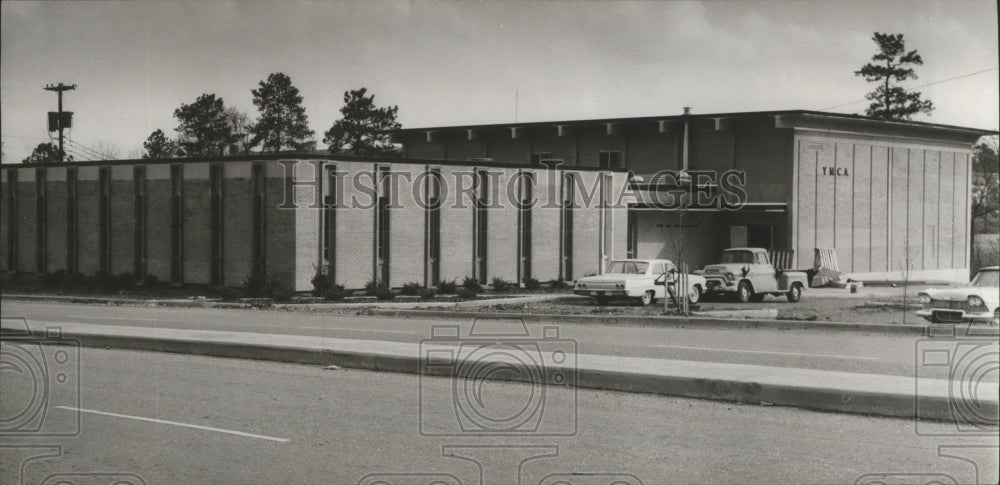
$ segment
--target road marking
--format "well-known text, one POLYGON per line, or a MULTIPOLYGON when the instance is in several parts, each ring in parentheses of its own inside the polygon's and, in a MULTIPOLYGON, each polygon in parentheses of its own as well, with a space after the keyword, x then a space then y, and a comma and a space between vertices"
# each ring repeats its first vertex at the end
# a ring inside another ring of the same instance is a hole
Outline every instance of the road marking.
POLYGON ((712 347, 686 346, 657 345, 652 345, 652 347, 663 348, 683 349, 690 350, 706 350, 726 352, 745 353, 752 353, 795 356, 818 357, 838 358, 843 359, 870 360, 880 360, 879 358, 873 357, 850 356, 840 355, 818 354, 789 352, 767 351, 751 350, 712 348, 712 347))
POLYGON ((365 328, 353 328, 339 327, 317 326, 298 326, 297 329, 310 329, 333 330, 359 331, 370 332, 392 333, 403 334, 416 334, 416 332, 410 331, 388 330, 365 328))
POLYGON ((279 438, 236 431, 198 425, 156 419, 94 410, 63 406, 55 406, 60 409, 107 416, 155 423, 172 425, 176 426, 236 435, 285 443, 290 441, 289 439, 279 438))
POLYGON ((95 316, 73 315, 67 315, 68 318, 81 318, 85 319, 108 320, 115 320, 138 321, 159 321, 159 319, 153 318, 124 317, 102 316, 95 316))

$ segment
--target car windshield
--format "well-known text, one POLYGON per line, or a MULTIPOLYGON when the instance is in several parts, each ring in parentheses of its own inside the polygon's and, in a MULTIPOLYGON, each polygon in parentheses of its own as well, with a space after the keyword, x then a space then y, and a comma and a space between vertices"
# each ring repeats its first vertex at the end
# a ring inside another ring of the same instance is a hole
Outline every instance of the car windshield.
POLYGON ((986 270, 978 272, 971 285, 975 287, 986 287, 995 288, 1000 287, 1000 270, 986 270))
POLYGON ((650 263, 645 262, 623 261, 613 261, 608 268, 607 273, 622 274, 646 274, 649 264, 650 263))
POLYGON ((754 263, 753 253, 750 251, 724 251, 722 254, 720 259, 722 264, 737 263, 754 263))

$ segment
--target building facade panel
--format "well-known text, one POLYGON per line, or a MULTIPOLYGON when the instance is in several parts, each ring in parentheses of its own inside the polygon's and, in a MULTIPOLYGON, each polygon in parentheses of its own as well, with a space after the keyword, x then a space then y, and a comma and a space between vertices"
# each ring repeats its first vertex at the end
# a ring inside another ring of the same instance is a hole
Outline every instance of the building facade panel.
POLYGON ((373 266, 375 237, 375 201, 370 191, 374 184, 373 173, 374 165, 370 163, 336 161, 337 170, 344 173, 346 177, 343 186, 345 207, 337 212, 335 279, 337 283, 349 288, 361 288, 374 279, 374 270, 373 266), (364 172, 366 176, 355 176, 360 172, 364 172))
POLYGON ((838 264, 841 271, 848 272, 854 272, 853 264, 855 247, 854 242, 854 225, 853 221, 855 201, 853 186, 854 182, 860 175, 854 171, 854 161, 857 144, 838 142, 835 146, 835 163, 832 169, 827 168, 834 185, 834 201, 833 205, 834 215, 832 219, 834 232, 833 247, 837 250, 838 264))
POLYGON ((224 176, 223 183, 223 235, 225 251, 223 257, 223 284, 227 286, 242 286, 253 271, 253 253, 252 249, 253 227, 253 187, 251 179, 251 163, 247 162, 221 164, 224 176))
POLYGON ((9 170, 0 170, 0 270, 5 271, 12 269, 9 258, 12 247, 10 238, 14 229, 12 226, 13 222, 10 217, 11 205, 13 201, 11 195, 9 170))
POLYGON ((124 165, 111 166, 111 198, 110 263, 111 274, 116 275, 133 272, 134 245, 134 229, 135 217, 133 203, 134 187, 132 167, 124 165))
POLYGON ((906 251, 909 268, 913 271, 920 271, 924 269, 923 262, 926 256, 924 252, 924 206, 922 202, 924 195, 924 169, 925 159, 923 149, 908 149, 907 195, 906 210, 907 224, 906 251))
POLYGON ((469 168, 441 166, 440 170, 447 187, 440 216, 441 220, 441 281, 457 280, 460 285, 463 278, 473 276, 473 244, 474 230, 473 219, 474 207, 471 198, 460 192, 473 186, 474 173, 469 168))
POLYGON ((922 250, 923 256, 922 262, 924 269, 930 269, 934 270, 941 269, 939 262, 938 242, 940 235, 939 202, 938 204, 940 175, 940 151, 929 151, 925 151, 923 186, 923 214, 924 242, 922 250))
POLYGON ((491 196, 490 207, 487 211, 488 217, 487 237, 489 243, 487 247, 488 260, 487 281, 492 281, 492 278, 499 278, 509 282, 516 282, 518 278, 518 251, 517 239, 518 229, 517 225, 518 219, 516 208, 508 196, 507 187, 508 182, 513 180, 512 175, 518 172, 514 169, 492 169, 498 176, 492 179, 490 183, 496 185, 490 189, 491 196))
POLYGON ((941 154, 939 165, 939 216, 940 220, 939 229, 940 233, 939 242, 939 259, 943 268, 951 268, 954 264, 954 251, 953 240, 954 228, 957 222, 954 217, 955 207, 954 195, 955 191, 955 153, 946 151, 941 154))
POLYGON ((171 197, 170 164, 149 164, 146 169, 147 227, 146 250, 146 273, 153 276, 160 282, 170 282, 171 271, 170 216, 171 197))
POLYGON ((406 164, 395 164, 390 167, 393 172, 400 174, 393 189, 397 193, 393 195, 395 202, 389 210, 390 218, 390 286, 401 287, 407 283, 415 283, 424 284, 426 253, 425 247, 426 210, 418 204, 418 200, 413 193, 415 186, 418 195, 422 185, 417 177, 424 171, 424 165, 406 164), (418 182, 416 187, 414 181, 418 182))
POLYGON ((858 144, 853 146, 853 158, 851 166, 851 191, 853 199, 853 204, 851 212, 851 222, 852 234, 850 244, 852 248, 851 262, 851 271, 863 273, 871 271, 872 243, 872 229, 871 225, 872 211, 873 170, 872 155, 873 149, 871 145, 858 144))
POLYGON ((51 167, 46 169, 47 187, 46 215, 47 237, 47 252, 45 272, 52 272, 60 270, 66 270, 67 254, 67 214, 66 167, 51 167))
POLYGON ((84 275, 95 275, 99 270, 100 253, 99 238, 99 185, 98 178, 99 168, 95 166, 81 166, 78 172, 78 225, 81 229, 79 233, 79 272, 84 275))
POLYGON ((889 161, 890 148, 885 146, 872 146, 872 165, 871 170, 872 176, 870 206, 871 226, 870 272, 890 272, 889 264, 891 224, 890 219, 891 167, 889 161))
POLYGON ((561 181, 558 173, 548 170, 534 170, 536 183, 534 188, 537 204, 532 210, 532 277, 541 281, 555 280, 559 278, 560 262, 560 211, 558 203, 561 186, 561 181))
MULTIPOLYGON (((210 228, 209 163, 188 163, 183 166, 183 252, 184 256, 183 277, 183 283, 209 284, 210 264, 210 228)), ((281 197, 280 188, 276 196, 281 197)))
POLYGON ((17 169, 17 217, 18 215, 16 265, 17 271, 38 273, 41 269, 37 267, 37 253, 36 236, 37 232, 36 200, 37 192, 35 182, 35 170, 30 168, 17 169))

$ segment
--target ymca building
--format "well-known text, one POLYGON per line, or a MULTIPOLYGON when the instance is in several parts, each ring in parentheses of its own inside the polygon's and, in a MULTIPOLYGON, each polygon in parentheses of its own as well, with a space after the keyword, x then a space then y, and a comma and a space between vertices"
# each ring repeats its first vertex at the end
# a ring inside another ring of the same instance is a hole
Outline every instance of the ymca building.
POLYGON ((815 248, 835 250, 839 269, 856 279, 900 279, 907 268, 911 279, 968 280, 971 146, 986 130, 916 122, 883 121, 858 116, 806 111, 778 111, 403 129, 392 135, 403 151, 396 159, 308 154, 3 165, 0 264, 5 271, 34 273, 129 274, 182 284, 240 286, 253 271, 273 274, 299 291, 309 290, 317 270, 350 289, 378 280, 396 287, 412 282, 428 285, 472 276, 487 284, 494 277, 513 282, 567 280, 601 272, 608 260, 627 257, 683 260, 695 268, 709 264, 727 247, 754 246, 787 251, 792 268, 812 268, 815 248), (673 194, 704 194, 705 204, 664 204, 673 194))

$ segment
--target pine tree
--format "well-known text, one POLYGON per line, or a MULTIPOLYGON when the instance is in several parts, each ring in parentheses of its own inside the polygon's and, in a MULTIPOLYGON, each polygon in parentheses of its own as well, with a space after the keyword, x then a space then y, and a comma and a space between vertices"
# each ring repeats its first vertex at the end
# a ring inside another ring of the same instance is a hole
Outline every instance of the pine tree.
POLYGON ((910 120, 912 116, 918 113, 928 114, 935 108, 930 100, 922 100, 920 92, 906 90, 897 84, 908 79, 917 79, 916 73, 910 66, 924 64, 916 50, 906 51, 902 34, 884 34, 876 32, 871 39, 878 45, 878 52, 872 57, 872 61, 855 72, 855 76, 862 76, 869 82, 880 83, 877 88, 865 96, 872 102, 864 113, 868 116, 892 120, 910 120))

